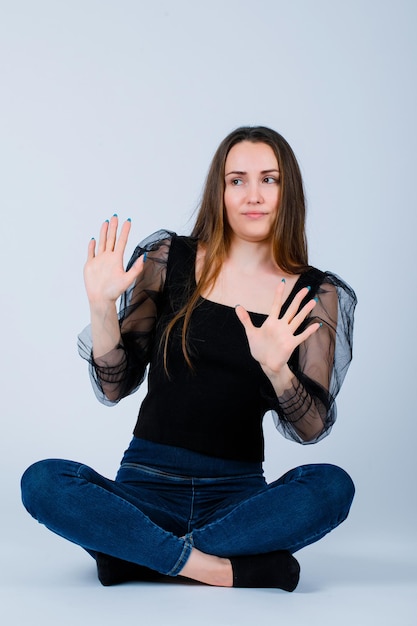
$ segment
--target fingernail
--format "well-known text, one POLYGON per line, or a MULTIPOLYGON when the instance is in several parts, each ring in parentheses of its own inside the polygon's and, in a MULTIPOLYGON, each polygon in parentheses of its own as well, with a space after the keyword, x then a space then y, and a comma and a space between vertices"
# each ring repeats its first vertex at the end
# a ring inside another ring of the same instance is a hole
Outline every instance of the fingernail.
POLYGON ((324 323, 320 322, 319 327, 320 328, 324 325, 322 324, 324 323))
POLYGON ((286 282, 285 278, 282 278, 281 282, 286 283, 286 282))
POLYGON ((107 219, 106 218, 105 223, 109 223, 109 220, 107 219))
POLYGON ((318 296, 314 297, 314 301, 317 302, 318 302, 318 297, 316 297, 318 296))
POLYGON ((308 286, 306 287, 309 292, 311 290, 311 286, 308 286))
POLYGON ((131 218, 127 218, 127 221, 130 222, 131 222, 131 218))
POLYGON ((95 237, 91 237, 91 241, 95 240, 95 237))
POLYGON ((114 212, 113 217, 118 217, 118 215, 119 214, 115 213, 114 212))
POLYGON ((147 258, 147 252, 145 252, 143 256, 143 263, 145 263, 147 258))
POLYGON ((240 306, 242 306, 240 304, 236 304, 235 307, 235 309, 239 307, 240 306))

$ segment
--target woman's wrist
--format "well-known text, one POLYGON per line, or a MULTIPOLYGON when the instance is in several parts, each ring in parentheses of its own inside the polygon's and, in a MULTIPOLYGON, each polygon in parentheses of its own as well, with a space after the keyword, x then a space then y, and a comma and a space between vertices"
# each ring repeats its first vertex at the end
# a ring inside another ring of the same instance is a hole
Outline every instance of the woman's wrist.
POLYGON ((102 317, 106 317, 110 313, 116 312, 117 314, 116 307, 116 301, 100 299, 101 300, 89 300, 89 305, 90 311, 92 316, 102 317))
POLYGON ((266 375, 270 381, 274 389, 277 396, 281 396, 286 390, 290 389, 293 385, 293 381, 294 375, 286 363, 279 371, 275 371, 263 369, 266 375))
POLYGON ((108 353, 112 350, 120 343, 121 339, 120 329, 116 306, 116 303, 111 301, 97 301, 93 303, 90 302, 91 324, 91 329, 94 359, 100 357, 108 353))

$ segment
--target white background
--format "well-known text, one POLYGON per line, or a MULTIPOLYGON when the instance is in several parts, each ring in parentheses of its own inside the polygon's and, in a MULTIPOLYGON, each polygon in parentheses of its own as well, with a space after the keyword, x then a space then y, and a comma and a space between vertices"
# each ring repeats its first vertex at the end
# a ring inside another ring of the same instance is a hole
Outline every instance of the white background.
MULTIPOLYGON (((40 575, 46 590, 76 552, 82 572, 85 556, 35 525, 20 504, 19 479, 26 466, 41 458, 54 456, 83 461, 111 477, 130 438, 143 390, 110 410, 97 402, 90 387, 85 363, 76 354, 75 337, 88 321, 88 309, 81 278, 88 240, 97 235, 101 222, 117 211, 121 219, 132 217, 131 252, 136 242, 160 227, 188 234, 210 160, 221 139, 236 126, 262 124, 280 131, 292 145, 302 168, 308 201, 308 228, 311 264, 338 273, 355 288, 359 299, 356 319, 354 361, 338 400, 339 418, 331 436, 316 446, 302 447, 280 438, 266 417, 267 476, 271 478, 300 463, 316 461, 336 462, 351 473, 358 490, 349 521, 309 553, 323 565, 323 550, 361 554, 340 581, 341 594, 363 568, 363 552, 383 558, 387 551, 416 558, 416 513, 415 288, 416 209, 415 194, 417 3, 412 0, 293 0, 144 1, 140 0, 1 0, 0 5, 0 164, 2 328, 1 425, 2 536, 7 563, 2 569, 7 599, 40 575)), ((383 564, 372 562, 369 581, 393 583, 387 574, 393 563, 385 563, 387 578, 377 578, 383 564)), ((319 582, 324 586, 347 566, 337 560, 319 582)), ((397 566, 401 581, 416 583, 416 572, 397 566)), ((402 600, 403 624, 412 624, 409 607, 402 600)), ((72 585, 78 574, 70 573, 63 583, 72 585)), ((187 597, 198 591, 186 588, 187 597)), ((313 598, 320 603, 320 589, 313 598)))

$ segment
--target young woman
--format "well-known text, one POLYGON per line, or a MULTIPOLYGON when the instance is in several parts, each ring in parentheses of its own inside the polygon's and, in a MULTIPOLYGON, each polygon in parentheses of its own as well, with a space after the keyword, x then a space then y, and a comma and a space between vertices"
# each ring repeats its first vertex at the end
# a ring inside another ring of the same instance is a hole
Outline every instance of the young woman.
POLYGON ((281 434, 300 443, 315 443, 328 434, 336 418, 335 400, 351 359, 353 319, 356 297, 351 288, 332 273, 319 271, 308 264, 304 226, 305 208, 301 173, 289 144, 276 132, 264 127, 244 127, 232 132, 219 146, 209 170, 202 202, 191 238, 161 230, 138 245, 125 271, 123 257, 131 224, 129 220, 122 225, 119 236, 117 215, 103 224, 98 242, 90 241, 85 269, 85 282, 91 310, 91 325, 79 336, 79 351, 89 362, 94 390, 101 401, 110 405, 138 389, 149 366, 148 391, 139 411, 133 437, 114 482, 73 461, 47 460, 31 465, 22 478, 23 502, 30 513, 51 530, 86 549, 96 558, 99 578, 105 586, 131 580, 153 580, 162 575, 185 577, 215 586, 274 587, 292 591, 298 583, 299 567, 293 553, 324 536, 346 518, 354 495, 354 485, 344 470, 327 464, 303 465, 267 485, 262 471, 263 451, 262 418, 270 410, 281 434), (119 315, 115 303, 121 295, 119 315))

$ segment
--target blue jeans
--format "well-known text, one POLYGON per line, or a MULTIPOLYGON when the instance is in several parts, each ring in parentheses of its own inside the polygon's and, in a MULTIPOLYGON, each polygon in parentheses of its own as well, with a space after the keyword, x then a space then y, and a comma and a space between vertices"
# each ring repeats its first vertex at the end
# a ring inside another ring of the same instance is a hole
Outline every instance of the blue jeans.
POLYGON ((163 574, 174 576, 180 573, 194 546, 203 552, 224 557, 264 553, 276 550, 296 551, 318 540, 338 525, 347 517, 354 493, 354 485, 345 471, 333 465, 319 464, 297 467, 269 485, 265 481, 261 464, 218 459, 182 449, 134 438, 124 456, 115 481, 109 480, 85 465, 71 461, 53 459, 41 461, 28 468, 22 478, 22 497, 25 507, 33 517, 59 535, 81 546, 91 553, 100 552, 153 569, 163 574))

